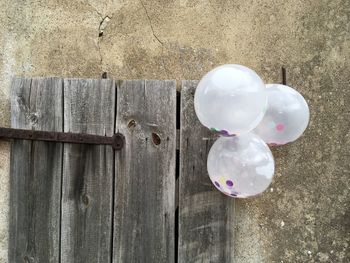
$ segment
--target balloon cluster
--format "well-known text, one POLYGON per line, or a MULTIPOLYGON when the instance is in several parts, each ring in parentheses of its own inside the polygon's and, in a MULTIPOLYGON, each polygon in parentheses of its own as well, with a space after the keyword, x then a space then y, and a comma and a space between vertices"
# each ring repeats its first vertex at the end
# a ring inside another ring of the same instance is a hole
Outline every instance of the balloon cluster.
POLYGON ((274 173, 274 161, 273 156, 268 146, 284 145, 299 138, 307 127, 309 120, 309 108, 302 95, 290 87, 278 84, 265 84, 254 71, 241 65, 231 64, 220 66, 212 70, 201 79, 196 90, 194 99, 195 111, 201 123, 212 131, 217 132, 220 136, 211 148, 208 156, 207 165, 209 176, 215 187, 227 196, 243 198, 259 194, 266 190, 272 181, 274 173))

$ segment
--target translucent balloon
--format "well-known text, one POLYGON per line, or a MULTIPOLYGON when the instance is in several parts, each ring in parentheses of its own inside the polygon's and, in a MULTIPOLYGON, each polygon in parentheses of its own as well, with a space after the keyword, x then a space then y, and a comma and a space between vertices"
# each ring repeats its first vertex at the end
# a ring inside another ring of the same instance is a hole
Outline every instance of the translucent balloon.
POLYGON ((196 113, 201 123, 205 126, 212 130, 227 136, 242 134, 249 132, 256 127, 263 117, 267 102, 267 98, 265 86, 263 82, 257 74, 252 70, 244 66, 232 64, 220 66, 212 70, 203 77, 199 83, 195 93, 194 104, 196 113))
POLYGON ((263 192, 270 184, 273 178, 274 172, 274 160, 271 151, 264 141, 256 135, 252 133, 248 133, 241 136, 231 137, 220 137, 213 145, 209 153, 207 163, 207 167, 210 179, 218 190, 229 196, 243 198, 256 195, 263 192))
POLYGON ((263 119, 254 131, 258 135, 267 143, 272 146, 285 144, 294 141, 300 137, 307 127, 309 120, 309 109, 307 103, 301 94, 290 87, 279 84, 268 84, 266 89, 268 98, 268 104, 266 113, 263 119))

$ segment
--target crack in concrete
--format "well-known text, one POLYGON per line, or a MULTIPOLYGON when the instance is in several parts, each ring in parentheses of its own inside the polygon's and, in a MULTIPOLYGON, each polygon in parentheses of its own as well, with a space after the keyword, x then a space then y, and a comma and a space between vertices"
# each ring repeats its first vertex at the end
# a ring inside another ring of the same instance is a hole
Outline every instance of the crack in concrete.
POLYGON ((103 17, 99 25, 99 37, 102 37, 103 34, 105 29, 106 29, 107 25, 111 18, 112 17, 107 15, 103 17))
POLYGON ((139 0, 144 10, 148 20, 152 33, 154 37, 157 41, 162 46, 161 55, 161 62, 164 69, 167 75, 168 78, 170 74, 170 73, 165 64, 164 58, 163 53, 164 55, 164 42, 160 40, 158 36, 155 33, 152 22, 146 7, 145 6, 142 0, 139 0))
POLYGON ((103 58, 101 48, 101 39, 103 35, 105 29, 107 25, 107 24, 112 17, 113 16, 105 15, 104 15, 98 11, 95 7, 91 5, 88 1, 84 1, 84 3, 92 9, 100 18, 101 19, 98 28, 98 35, 97 44, 100 61, 100 68, 103 73, 103 58))
MULTIPOLYGON (((102 72, 103 70, 103 58, 101 48, 101 41, 105 30, 107 26, 107 24, 112 17, 107 15, 105 16, 101 16, 101 20, 99 24, 98 31, 98 38, 97 43, 100 60, 100 66, 102 72)), ((96 12, 98 13, 97 10, 96 12)))
POLYGON ((170 72, 166 66, 164 58, 164 45, 162 45, 161 55, 161 59, 162 65, 164 69, 166 74, 166 78, 170 78, 170 72))
POLYGON ((145 6, 142 0, 139 0, 144 9, 149 22, 150 27, 153 35, 158 42, 162 45, 164 45, 163 41, 161 41, 155 33, 152 23, 151 19, 145 6))
POLYGON ((102 72, 104 70, 102 70, 103 68, 103 57, 101 52, 100 39, 101 38, 99 38, 97 43, 99 56, 100 58, 100 68, 102 72))
MULTIPOLYGON (((95 7, 90 4, 89 2, 85 1, 84 3, 92 9, 99 16, 101 20, 99 24, 98 31, 98 37, 97 44, 100 61, 100 68, 101 72, 104 72, 103 67, 103 57, 101 47, 101 42, 104 32, 104 31, 107 26, 107 24, 111 18, 113 17, 108 15, 104 15, 98 11, 95 7)), ((164 42, 160 40, 158 36, 155 33, 152 22, 147 9, 142 0, 139 0, 144 10, 148 20, 150 28, 154 37, 161 46, 161 59, 160 59, 167 76, 169 77, 170 73, 165 64, 164 58, 163 53, 164 55, 164 42)))
POLYGON ((92 6, 88 1, 84 1, 83 3, 90 7, 94 11, 99 15, 102 20, 103 18, 102 12, 101 14, 94 6, 92 6))

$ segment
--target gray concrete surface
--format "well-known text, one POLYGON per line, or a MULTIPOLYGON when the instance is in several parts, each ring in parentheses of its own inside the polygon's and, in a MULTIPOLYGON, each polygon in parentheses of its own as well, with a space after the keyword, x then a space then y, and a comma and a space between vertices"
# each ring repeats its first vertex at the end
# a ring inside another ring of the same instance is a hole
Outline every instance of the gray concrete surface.
MULTIPOLYGON (((1 64, 0 73, 0 125, 9 126, 9 86, 11 77, 15 75, 33 76, 98 77, 105 71, 113 78, 198 79, 206 72, 216 65, 227 63, 243 64, 256 70, 267 83, 281 81, 281 66, 287 69, 288 83, 307 97, 311 111, 311 122, 305 135, 295 143, 273 150, 276 161, 276 177, 269 191, 262 196, 237 202, 236 251, 237 262, 350 262, 349 242, 350 238, 350 134, 350 35, 350 1, 346 0, 255 0, 136 0, 82 1, 54 0, 40 1, 0 0, 0 11, 1 64)), ((7 238, 9 162, 9 144, 0 141, 0 262, 7 262, 7 238)))

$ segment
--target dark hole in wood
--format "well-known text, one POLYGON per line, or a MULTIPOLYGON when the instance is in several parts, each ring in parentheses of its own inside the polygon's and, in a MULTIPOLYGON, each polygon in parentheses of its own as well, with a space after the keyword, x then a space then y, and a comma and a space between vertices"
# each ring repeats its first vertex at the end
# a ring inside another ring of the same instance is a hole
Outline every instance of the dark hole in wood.
POLYGON ((159 135, 155 133, 152 133, 152 140, 155 145, 159 145, 161 143, 161 139, 159 135))
POLYGON ((102 77, 102 79, 107 79, 107 72, 103 72, 102 77))
POLYGON ((38 117, 34 114, 32 114, 30 115, 30 119, 33 123, 37 123, 38 119, 38 117))
POLYGON ((130 120, 127 126, 128 126, 129 129, 131 129, 135 127, 136 127, 136 121, 134 120, 130 120))
POLYGON ((100 32, 99 35, 99 37, 102 37, 103 36, 103 32, 100 32))

